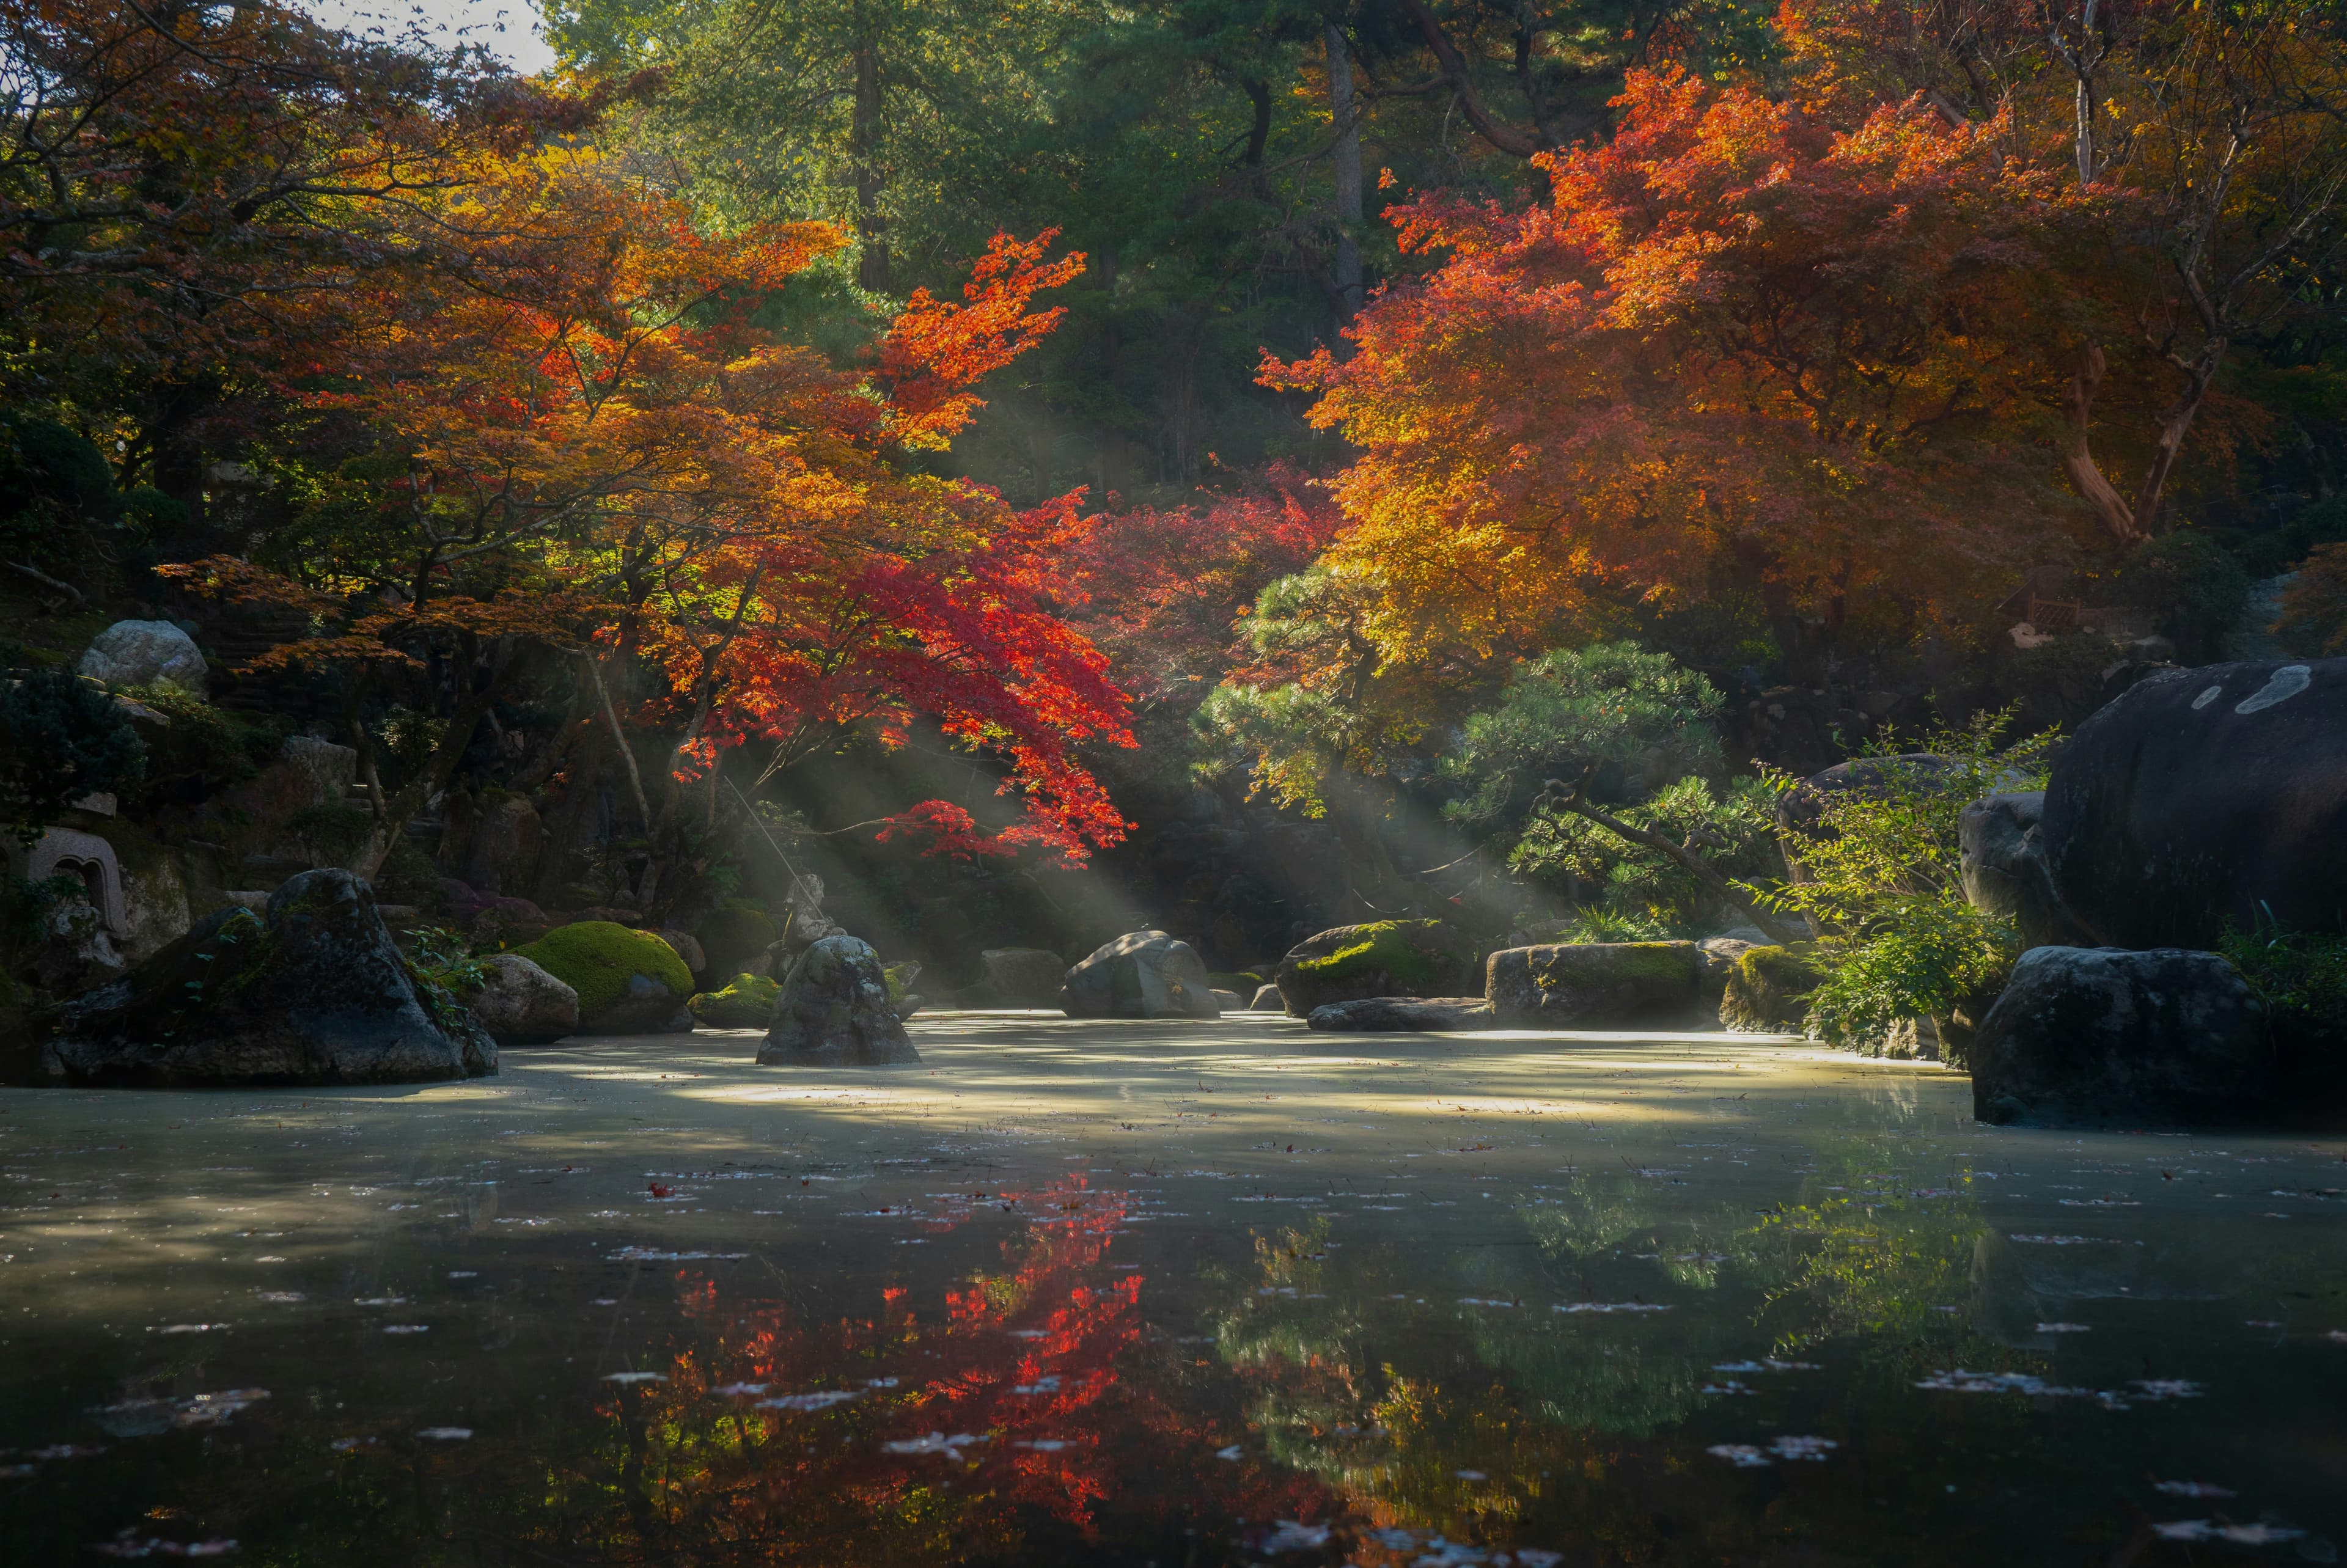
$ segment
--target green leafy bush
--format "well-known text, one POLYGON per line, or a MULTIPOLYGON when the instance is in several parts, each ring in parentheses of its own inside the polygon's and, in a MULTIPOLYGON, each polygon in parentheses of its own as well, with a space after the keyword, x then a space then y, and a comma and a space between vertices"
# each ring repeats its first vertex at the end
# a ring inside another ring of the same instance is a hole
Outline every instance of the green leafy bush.
POLYGON ((14 677, 0 677, 0 815, 23 844, 31 845, 77 800, 89 794, 119 790, 142 777, 148 749, 118 704, 103 691, 62 670, 30 670, 14 677))
MULTIPOLYGON (((1709 919, 1713 900, 1708 891, 1677 860, 1648 845, 1627 841, 1583 816, 1561 811, 1543 811, 1529 818, 1508 859, 1512 868, 1550 882, 1564 881, 1594 890, 1574 918, 1589 934, 1566 939, 1613 942, 1689 934, 1709 919)), ((1727 878, 1747 880, 1775 871, 1773 789, 1757 779, 1739 778, 1722 790, 1692 775, 1665 786, 1644 801, 1616 807, 1610 814, 1633 826, 1652 830, 1686 845, 1727 878)))
POLYGON ((2221 658, 2226 637, 2242 619, 2251 579, 2232 553, 2198 529, 2180 528, 2139 545, 2122 563, 2116 579, 2121 598, 2153 610, 2159 632, 2174 641, 2180 661, 2189 665, 2221 658))
POLYGON ((282 752, 284 735, 278 728, 214 706, 200 696, 166 682, 127 689, 125 695, 168 719, 169 724, 149 750, 142 784, 135 793, 139 804, 151 804, 178 794, 200 798, 224 784, 252 778, 282 752))
MULTIPOLYGON (((1962 890, 1959 827, 1963 807, 1984 794, 2044 787, 2051 731, 2001 751, 1996 743, 2011 722, 2011 711, 1980 716, 1963 728, 1942 728, 1921 743, 1938 765, 1901 761, 1890 736, 1872 751, 1880 776, 1871 786, 1825 795, 1818 825, 1799 854, 1808 878, 1765 890, 1766 900, 1781 912, 1807 916, 1826 929, 1811 958, 1824 977, 1810 999, 1810 1031, 1840 1045, 1878 1037, 1900 1019, 1940 1018, 2001 989, 2020 950, 2014 927, 1970 907, 1962 890)), ((1799 782, 1780 774, 1772 782, 1788 790, 1799 782)))
POLYGON ((488 969, 487 963, 475 954, 467 939, 460 933, 449 928, 426 927, 413 931, 411 962, 424 979, 459 998, 474 995, 487 983, 488 969))
POLYGON ((2287 1036, 2333 1042, 2347 1033, 2347 933, 2323 933, 2290 929, 2268 918, 2246 932, 2229 921, 2218 947, 2266 1004, 2276 1030, 2287 1036))

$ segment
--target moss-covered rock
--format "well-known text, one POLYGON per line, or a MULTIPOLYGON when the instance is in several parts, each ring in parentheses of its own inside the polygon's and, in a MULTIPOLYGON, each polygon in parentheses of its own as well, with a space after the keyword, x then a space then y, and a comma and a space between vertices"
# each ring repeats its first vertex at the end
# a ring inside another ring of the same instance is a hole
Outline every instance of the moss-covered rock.
POLYGON ((765 1029, 773 1020, 780 983, 767 977, 744 972, 737 974, 720 990, 694 995, 688 1005, 696 1020, 705 1027, 723 1029, 765 1029))
POLYGON ((1749 1032, 1799 1031, 1807 1013, 1809 997, 1822 979, 1809 960, 1797 950, 1780 946, 1756 947, 1739 955, 1730 971, 1720 1006, 1719 1020, 1727 1029, 1749 1032))
POLYGON ((714 975, 734 974, 753 969, 755 960, 782 936, 780 927, 769 915, 745 906, 729 904, 706 915, 692 930, 705 956, 704 972, 714 975))
POLYGON ((604 921, 582 921, 558 927, 518 951, 578 992, 580 1033, 689 1032, 693 1021, 686 1004, 693 990, 691 971, 673 948, 655 934, 604 921))
POLYGON ((1275 977, 1289 1016, 1307 1019, 1314 1009, 1336 1002, 1378 997, 1431 997, 1455 995, 1471 989, 1478 977, 1480 948, 1471 936, 1443 922, 1432 919, 1401 919, 1339 927, 1316 934, 1290 950, 1275 977))
POLYGON ((1696 945, 1689 940, 1531 946, 1493 953, 1487 963, 1485 994, 1501 1026, 1576 1028, 1663 1020, 1695 1012, 1701 992, 1701 962, 1696 945))

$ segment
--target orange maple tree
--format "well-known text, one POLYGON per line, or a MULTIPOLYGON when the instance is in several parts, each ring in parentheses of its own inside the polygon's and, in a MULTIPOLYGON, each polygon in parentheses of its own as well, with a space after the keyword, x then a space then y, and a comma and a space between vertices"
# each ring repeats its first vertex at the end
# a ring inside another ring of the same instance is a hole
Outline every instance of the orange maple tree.
POLYGON ((843 239, 825 224, 773 224, 711 234, 683 204, 589 153, 559 149, 480 162, 471 181, 425 215, 436 233, 464 237, 462 265, 433 260, 337 303, 358 323, 333 360, 305 366, 313 415, 368 432, 366 453, 314 489, 308 528, 288 531, 259 562, 212 559, 173 569, 191 583, 305 608, 319 630, 269 655, 270 664, 340 670, 349 730, 369 779, 379 783, 364 705, 397 693, 448 720, 430 759, 395 796, 375 788, 375 828, 354 865, 372 873, 405 819, 446 784, 524 646, 581 652, 591 694, 655 839, 688 836, 688 792, 713 822, 720 755, 755 740, 770 745, 758 782, 856 732, 901 744, 916 713, 932 714, 951 736, 1000 753, 1029 812, 1018 833, 1068 857, 1116 837, 1123 825, 1073 753, 1079 742, 1123 739, 1123 700, 1099 654, 1043 607, 1051 555, 1083 527, 1071 498, 1022 514, 983 487, 917 471, 897 454, 946 441, 977 406, 968 384, 1024 349, 1056 319, 1026 302, 1081 268, 1081 256, 1045 261, 1051 236, 992 245, 960 305, 918 296, 879 342, 870 371, 845 369, 755 326, 754 309, 843 239), (665 733, 667 766, 639 767, 628 721, 665 733), (638 699, 623 679, 639 660, 659 674, 659 690, 638 699))

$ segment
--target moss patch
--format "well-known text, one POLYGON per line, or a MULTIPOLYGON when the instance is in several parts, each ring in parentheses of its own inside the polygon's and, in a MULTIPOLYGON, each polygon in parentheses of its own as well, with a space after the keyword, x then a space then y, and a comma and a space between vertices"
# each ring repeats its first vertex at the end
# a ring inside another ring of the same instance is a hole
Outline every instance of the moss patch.
POLYGON ((1403 985, 1424 986, 1432 983, 1440 970, 1445 954, 1440 948, 1429 947, 1445 929, 1440 921, 1429 920, 1399 920, 1367 924, 1355 928, 1356 940, 1326 956, 1296 961, 1295 973, 1317 984, 1333 984, 1378 969, 1403 985))
POLYGON ((669 987, 680 999, 692 995, 692 973, 672 948, 655 934, 604 921, 583 921, 559 927, 517 951, 574 989, 579 997, 581 1019, 591 1018, 626 997, 630 977, 641 973, 669 987))
POLYGON ((772 1020, 781 985, 770 978, 744 972, 735 975, 721 990, 694 995, 688 1004, 697 1021, 712 1028, 765 1028, 772 1020))

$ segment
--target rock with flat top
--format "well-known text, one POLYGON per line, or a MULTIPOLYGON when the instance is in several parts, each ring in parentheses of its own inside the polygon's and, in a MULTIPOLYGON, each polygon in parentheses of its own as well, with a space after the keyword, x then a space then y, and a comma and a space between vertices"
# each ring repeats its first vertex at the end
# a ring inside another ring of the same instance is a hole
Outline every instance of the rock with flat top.
POLYGON ((1603 1027, 1692 1015, 1701 996, 1701 966, 1696 943, 1681 941, 1549 945, 1507 949, 1491 955, 1486 967, 1486 998, 1501 1025, 1553 1029, 1603 1027))
POLYGON ((1316 1031, 1451 1031, 1488 1030, 1498 1026, 1491 1005, 1484 999, 1474 997, 1420 998, 1379 997, 1333 1003, 1316 1009, 1307 1018, 1307 1027, 1316 1031))
POLYGON ((2048 946, 2025 951, 1974 1036, 1969 1053, 1977 1117, 1984 1122, 2044 1126, 2198 1126, 2252 1123, 2274 1118, 2281 1083, 2263 1009, 2239 973, 2217 953, 2177 948, 2130 950, 2048 946))

